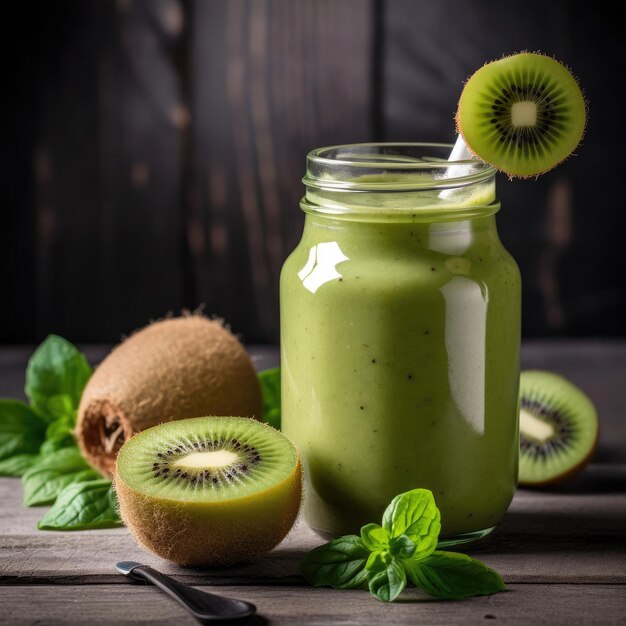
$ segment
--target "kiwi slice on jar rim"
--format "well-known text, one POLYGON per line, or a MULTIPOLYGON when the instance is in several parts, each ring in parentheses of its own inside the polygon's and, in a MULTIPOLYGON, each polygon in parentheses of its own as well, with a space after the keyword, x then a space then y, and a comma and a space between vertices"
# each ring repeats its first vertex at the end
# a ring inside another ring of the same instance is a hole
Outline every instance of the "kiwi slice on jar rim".
POLYGON ((536 486, 557 483, 575 474, 587 464, 596 449, 599 431, 599 424, 596 409, 586 394, 563 377, 546 371, 523 371, 520 378, 520 442, 519 485, 536 486))
POLYGON ((201 417, 174 421, 147 429, 129 439, 119 451, 114 479, 122 518, 139 542, 163 558, 185 565, 225 565, 268 552, 285 537, 296 519, 302 498, 301 469, 298 453, 292 443, 280 432, 255 420, 236 417, 201 417))
POLYGON ((467 82, 461 95, 456 116, 457 131, 461 134, 470 151, 479 158, 512 177, 533 177, 550 170, 570 155, 582 140, 586 124, 587 106, 579 85, 569 70, 555 59, 541 54, 524 52, 490 62, 474 73, 467 82))

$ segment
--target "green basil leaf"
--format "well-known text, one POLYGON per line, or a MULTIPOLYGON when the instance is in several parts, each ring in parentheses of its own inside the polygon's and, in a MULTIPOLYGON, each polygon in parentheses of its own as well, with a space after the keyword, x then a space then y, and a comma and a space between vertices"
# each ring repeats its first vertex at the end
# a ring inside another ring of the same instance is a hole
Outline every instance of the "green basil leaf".
POLYGON ((371 594, 379 600, 385 602, 393 602, 406 587, 406 575, 402 566, 397 561, 392 561, 384 571, 378 573, 369 580, 369 589, 371 594))
POLYGON ((37 413, 25 403, 14 400, 1 399, 0 404, 0 461, 19 454, 33 454, 37 453, 45 435, 45 424, 37 413))
POLYGON ((436 505, 432 492, 426 489, 416 489, 396 496, 384 512, 383 519, 383 525, 389 532, 392 538, 399 537, 404 534, 417 546, 413 558, 417 559, 423 558, 435 550, 441 526, 440 521, 440 513, 436 505))
POLYGON ((389 531, 377 524, 371 523, 362 527, 360 533, 363 544, 369 550, 380 550, 389 547, 389 531))
POLYGON ((122 522, 117 511, 117 502, 111 481, 104 479, 74 483, 65 488, 59 495, 55 503, 38 524, 38 528, 44 530, 79 530, 109 528, 121 526, 122 522))
POLYGON ((371 552, 366 563, 365 567, 369 572, 376 573, 385 569, 393 559, 391 555, 387 549, 382 549, 371 552))
POLYGON ((505 585, 500 575, 480 562, 464 554, 450 552, 436 551, 427 557, 418 561, 411 559, 402 562, 404 567, 414 584, 430 594, 437 597, 448 599, 460 599, 471 596, 491 594, 505 590, 505 585))
POLYGON ((19 454, 0 461, 0 476, 5 476, 20 477, 28 469, 38 462, 41 457, 39 454, 19 454))
POLYGON ((61 337, 54 335, 49 335, 47 339, 39 346, 31 357, 27 365, 25 392, 33 407, 46 419, 50 421, 61 416, 59 412, 66 412, 69 406, 73 411, 77 409, 84 386, 92 373, 92 369, 83 354, 73 345, 61 337))
POLYGON ((402 560, 403 559, 407 559, 412 557, 416 551, 416 545, 410 538, 405 535, 400 535, 402 536, 391 539, 389 546, 390 553, 394 558, 402 560))
POLYGON ((56 419, 48 424, 46 431, 46 439, 52 439, 57 437, 64 436, 72 432, 75 426, 75 414, 70 414, 56 419))
POLYGON ((25 472, 22 477, 25 506, 35 506, 49 504, 53 502, 64 488, 73 483, 77 482, 93 480, 101 477, 99 473, 89 467, 77 448, 70 447, 61 449, 41 459, 38 463, 25 472))
POLYGON ((361 588, 367 580, 368 573, 365 567, 369 552, 363 544, 360 538, 354 535, 350 535, 336 539, 313 550, 306 555, 300 565, 300 569, 307 581, 314 586, 328 586, 338 589, 348 589, 361 588))
POLYGON ((40 448, 40 453, 43 457, 65 448, 77 447, 76 441, 74 435, 68 432, 69 433, 54 436, 54 437, 46 439, 40 448))
POLYGON ((262 390, 264 409, 263 420, 280 431, 281 425, 281 383, 280 379, 281 375, 280 368, 273 368, 260 372, 258 375, 262 390))
POLYGON ((65 392, 60 394, 54 395, 48 398, 47 405, 48 410, 51 416, 57 419, 70 418, 71 422, 75 422, 76 407, 74 407, 71 396, 65 392))

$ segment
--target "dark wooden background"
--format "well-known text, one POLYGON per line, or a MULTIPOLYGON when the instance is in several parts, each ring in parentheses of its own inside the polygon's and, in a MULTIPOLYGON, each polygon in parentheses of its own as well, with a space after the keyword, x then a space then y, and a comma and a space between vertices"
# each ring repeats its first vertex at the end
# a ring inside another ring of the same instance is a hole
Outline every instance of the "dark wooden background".
POLYGON ((35 342, 51 331, 76 341, 113 341, 154 317, 204 303, 206 312, 223 315, 248 342, 275 342, 278 337, 278 276, 282 261, 299 240, 303 219, 298 207, 306 151, 320 145, 371 140, 453 141, 453 113, 463 80, 484 61, 522 49, 543 50, 567 62, 578 75, 590 101, 590 124, 580 155, 536 181, 500 182, 499 194, 504 206, 498 220, 502 239, 520 265, 524 279, 524 335, 618 336, 626 334, 624 145, 622 84, 626 57, 622 28, 608 2, 578 3, 527 0, 522 3, 386 0, 76 0, 3 3, 0 116, 1 283, 0 342, 35 342))

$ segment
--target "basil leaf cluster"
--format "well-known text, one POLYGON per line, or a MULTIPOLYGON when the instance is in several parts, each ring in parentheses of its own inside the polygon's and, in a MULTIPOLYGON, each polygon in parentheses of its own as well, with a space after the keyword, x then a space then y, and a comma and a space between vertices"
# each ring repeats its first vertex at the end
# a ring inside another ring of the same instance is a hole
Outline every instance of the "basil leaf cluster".
POLYGON ((409 582, 436 597, 455 600, 478 595, 487 595, 505 590, 504 582, 499 574, 482 563, 464 554, 436 550, 441 524, 441 516, 431 491, 424 489, 415 489, 395 497, 385 511, 381 525, 373 523, 362 526, 360 536, 352 535, 336 539, 311 551, 301 563, 301 571, 309 583, 317 587, 328 586, 338 589, 367 588, 374 597, 383 602, 393 602, 402 592, 409 582))
POLYGON ((104 479, 86 463, 80 452, 73 433, 79 403, 84 387, 93 372, 83 352, 61 337, 51 334, 35 351, 27 364, 25 390, 29 404, 14 400, 0 399, 0 475, 22 477, 24 504, 28 506, 54 505, 40 522, 38 528, 52 530, 70 530, 113 527, 121 525, 111 481, 104 479))
POLYGON ((278 430, 281 429, 281 379, 280 369, 278 367, 262 371, 257 375, 261 386, 263 401, 263 420, 278 430))
POLYGON ((117 512, 117 500, 110 480, 100 478, 100 479, 83 482, 75 482, 64 489, 59 495, 52 507, 38 524, 38 528, 44 530, 80 530, 109 528, 121 526, 122 522, 117 512))

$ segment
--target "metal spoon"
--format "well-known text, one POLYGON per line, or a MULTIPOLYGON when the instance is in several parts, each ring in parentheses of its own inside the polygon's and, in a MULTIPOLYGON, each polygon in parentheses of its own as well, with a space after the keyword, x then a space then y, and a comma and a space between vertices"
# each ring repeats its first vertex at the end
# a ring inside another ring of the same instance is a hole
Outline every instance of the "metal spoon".
POLYGON ((116 570, 136 581, 142 580, 154 585, 174 599, 196 618, 200 623, 207 623, 244 621, 256 613, 256 606, 248 602, 228 598, 195 589, 140 563, 129 561, 125 561, 116 563, 116 570))

